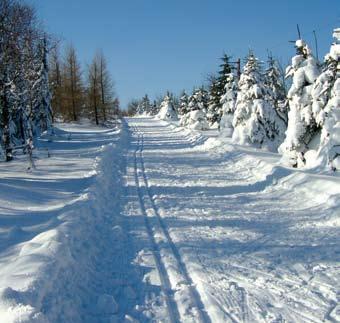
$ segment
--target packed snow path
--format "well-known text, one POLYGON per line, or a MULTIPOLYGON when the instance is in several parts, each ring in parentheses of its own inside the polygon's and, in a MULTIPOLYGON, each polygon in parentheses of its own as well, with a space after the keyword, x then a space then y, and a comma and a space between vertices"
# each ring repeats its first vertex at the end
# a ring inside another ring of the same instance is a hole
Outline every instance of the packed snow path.
POLYGON ((126 118, 119 129, 100 128, 89 125, 59 125, 52 141, 40 138, 35 171, 27 172, 27 158, 23 156, 8 164, 0 164, 0 322, 74 323, 154 322, 340 322, 339 306, 340 274, 340 197, 339 175, 320 175, 280 167, 278 155, 231 144, 227 139, 222 143, 213 137, 214 133, 205 132, 210 138, 153 118, 126 118))

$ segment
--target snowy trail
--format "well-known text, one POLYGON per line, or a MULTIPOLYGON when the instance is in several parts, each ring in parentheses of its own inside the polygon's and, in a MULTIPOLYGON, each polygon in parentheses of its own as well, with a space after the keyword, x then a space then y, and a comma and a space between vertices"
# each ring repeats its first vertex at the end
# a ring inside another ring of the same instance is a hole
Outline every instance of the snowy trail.
POLYGON ((138 168, 138 164, 137 160, 138 156, 138 152, 141 152, 143 148, 143 135, 138 135, 137 143, 136 148, 134 151, 134 162, 135 178, 136 186, 138 193, 138 197, 142 214, 144 218, 147 231, 152 247, 152 251, 155 262, 157 269, 158 274, 161 282, 161 287, 167 308, 168 318, 169 316, 169 321, 173 323, 178 321, 179 315, 175 303, 172 298, 170 282, 169 277, 162 260, 162 249, 159 247, 155 237, 157 233, 155 231, 151 224, 149 219, 147 203, 145 200, 146 195, 143 193, 140 181, 140 172, 138 168))
POLYGON ((174 322, 176 318, 186 322, 208 322, 210 321, 203 307, 203 305, 183 262, 174 244, 154 202, 149 186, 145 170, 143 153, 144 147, 144 136, 136 126, 134 129, 138 136, 138 143, 135 152, 135 159, 136 181, 139 192, 141 207, 145 215, 146 225, 154 246, 158 265, 157 266, 161 276, 162 283, 167 291, 172 288, 173 299, 178 302, 177 306, 179 314, 174 314, 172 310, 172 305, 170 301, 171 295, 167 295, 167 303, 170 319, 174 322), (144 183, 144 199, 142 189, 138 175, 144 183), (155 218, 153 229, 149 219, 155 218))
POLYGON ((52 142, 42 137, 39 143, 37 169, 27 174, 24 157, 7 164, 0 164, 0 322, 73 323, 163 322, 340 322, 340 218, 340 184, 338 175, 318 175, 279 166, 279 155, 216 140, 213 132, 195 133, 165 122, 143 117, 125 119, 121 127, 109 130, 85 125, 63 125, 52 142), (46 148, 51 154, 46 158, 46 148))

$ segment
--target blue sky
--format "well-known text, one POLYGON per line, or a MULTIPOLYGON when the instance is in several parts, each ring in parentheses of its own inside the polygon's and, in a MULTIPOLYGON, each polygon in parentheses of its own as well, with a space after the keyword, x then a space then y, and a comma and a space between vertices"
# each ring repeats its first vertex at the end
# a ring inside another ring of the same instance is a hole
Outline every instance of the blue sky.
POLYGON ((29 0, 37 9, 39 17, 43 20, 47 30, 61 38, 65 44, 72 42, 77 49, 79 57, 84 67, 92 58, 97 49, 102 49, 108 60, 109 67, 116 83, 116 90, 124 107, 130 99, 143 96, 146 92, 152 97, 163 93, 168 89, 178 93, 182 89, 190 90, 194 87, 203 83, 208 74, 217 70, 219 62, 218 58, 225 52, 236 57, 244 57, 250 48, 265 61, 268 49, 284 64, 288 63, 295 50, 287 41, 297 39, 296 23, 299 23, 303 38, 312 42, 314 29, 317 33, 320 57, 326 53, 332 41, 332 29, 340 25, 340 0, 287 0, 283 1, 273 0, 223 0, 109 0, 29 0))

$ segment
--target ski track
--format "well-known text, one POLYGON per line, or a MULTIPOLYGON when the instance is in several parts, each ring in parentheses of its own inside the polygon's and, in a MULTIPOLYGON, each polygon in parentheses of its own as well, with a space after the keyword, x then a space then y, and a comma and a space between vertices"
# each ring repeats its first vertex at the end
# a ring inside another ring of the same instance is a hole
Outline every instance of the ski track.
POLYGON ((138 135, 137 143, 134 152, 134 160, 135 180, 137 191, 139 201, 142 214, 144 218, 147 231, 152 247, 152 251, 157 269, 158 274, 161 282, 161 287, 167 308, 167 311, 170 322, 174 323, 178 321, 179 317, 175 303, 171 295, 171 290, 169 278, 164 265, 161 258, 161 251, 156 241, 154 230, 150 222, 149 217, 147 213, 147 208, 145 200, 145 194, 143 194, 142 188, 140 182, 140 172, 138 168, 137 156, 138 152, 142 150, 141 137, 142 136, 138 135))
MULTIPOLYGON (((157 221, 157 229, 152 230, 148 219, 148 215, 144 211, 147 224, 148 230, 155 235, 151 238, 156 245, 155 236, 156 235, 162 236, 161 247, 156 246, 157 254, 163 255, 165 259, 163 261, 165 269, 165 272, 168 267, 168 271, 174 270, 172 281, 173 294, 178 294, 180 313, 179 317, 181 321, 190 322, 211 322, 204 308, 199 295, 196 290, 177 249, 173 242, 165 225, 160 215, 150 190, 146 174, 143 155, 144 145, 144 136, 138 128, 139 127, 133 127, 138 136, 138 144, 135 153, 136 177, 138 173, 141 174, 144 184, 145 191, 154 217, 157 221), (187 293, 187 304, 181 304, 182 300, 182 293, 187 293), (138 164, 140 172, 137 172, 138 164), (139 151, 139 157, 137 154, 139 151)), ((142 207, 146 211, 145 203, 141 197, 142 193, 139 194, 141 204, 144 203, 142 207)), ((170 288, 168 281, 170 280, 166 278, 166 287, 170 288)), ((137 178, 137 186, 140 190, 139 180, 137 178)), ((171 272, 169 273, 165 275, 167 276, 171 275, 171 272)), ((170 315, 170 317, 174 317, 174 315, 170 315)), ((167 302, 169 307, 170 302, 167 302)))

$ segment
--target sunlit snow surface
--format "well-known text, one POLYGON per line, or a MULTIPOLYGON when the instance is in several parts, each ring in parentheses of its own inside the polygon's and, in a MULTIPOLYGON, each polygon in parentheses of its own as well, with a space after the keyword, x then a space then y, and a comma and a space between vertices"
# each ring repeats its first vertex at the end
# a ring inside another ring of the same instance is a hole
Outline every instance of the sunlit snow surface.
POLYGON ((280 155, 235 145, 226 139, 222 142, 216 138, 216 131, 194 132, 148 117, 125 119, 120 131, 86 126, 61 126, 52 142, 42 138, 34 171, 26 172, 27 160, 21 157, 10 163, 0 163, 0 322, 131 322, 170 321, 195 322, 333 322, 340 321, 339 292, 340 288, 340 179, 337 173, 319 174, 279 166, 280 155))

